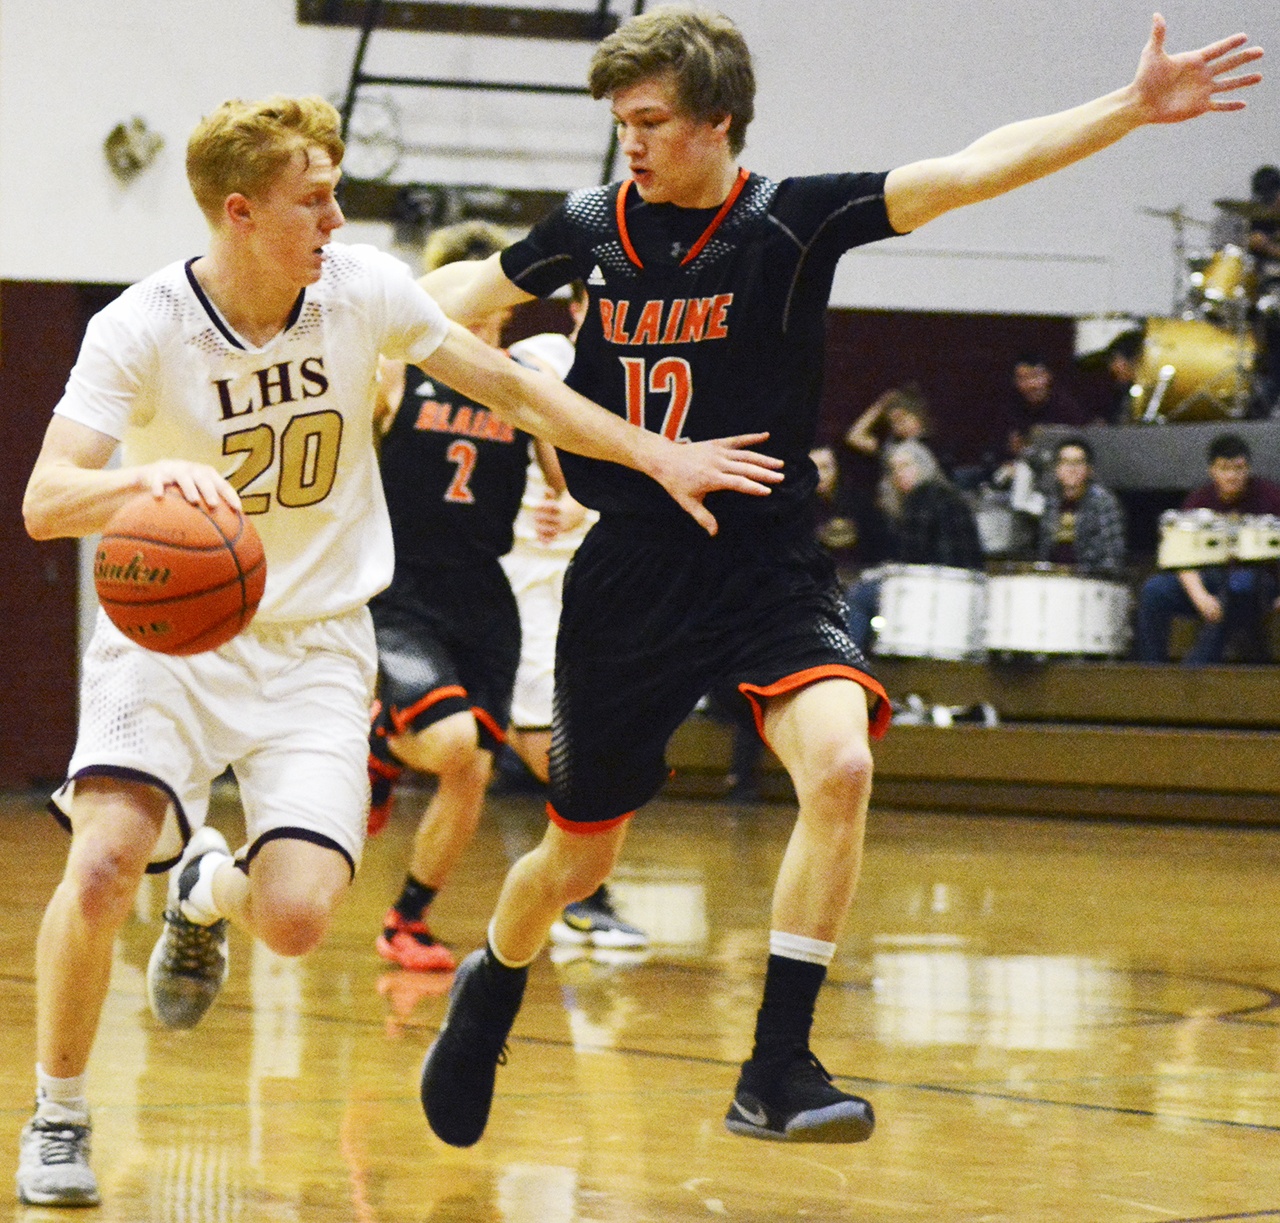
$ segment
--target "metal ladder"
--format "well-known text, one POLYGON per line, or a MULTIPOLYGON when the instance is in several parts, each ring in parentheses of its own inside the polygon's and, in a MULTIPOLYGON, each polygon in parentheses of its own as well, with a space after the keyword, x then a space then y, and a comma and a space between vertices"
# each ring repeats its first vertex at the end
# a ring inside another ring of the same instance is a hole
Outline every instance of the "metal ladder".
MULTIPOLYGON (((490 80, 433 76, 400 76, 367 72, 364 65, 374 31, 392 29, 477 36, 598 43, 626 18, 612 11, 612 0, 597 0, 594 9, 534 8, 480 4, 437 3, 418 0, 296 0, 299 23, 359 27, 360 34, 342 107, 342 133, 346 139, 361 90, 369 86, 588 96, 590 91, 583 85, 529 80, 490 80)), ((352 216, 391 212, 390 219, 438 224, 461 218, 462 213, 508 223, 527 223, 549 209, 565 193, 438 184, 388 184, 370 180, 344 179, 343 208, 352 216)), ((617 134, 612 125, 601 171, 601 184, 611 180, 617 149, 617 134)), ((645 0, 622 0, 631 17, 644 11, 645 0)))

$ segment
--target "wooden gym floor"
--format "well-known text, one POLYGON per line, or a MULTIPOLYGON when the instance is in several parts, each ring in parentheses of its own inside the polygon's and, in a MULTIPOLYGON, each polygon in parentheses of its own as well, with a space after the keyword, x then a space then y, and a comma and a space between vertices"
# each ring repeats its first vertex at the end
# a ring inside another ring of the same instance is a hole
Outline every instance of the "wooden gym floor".
MULTIPOLYGON (((761 982, 769 889, 791 819, 788 807, 660 800, 636 820, 615 889, 620 905, 662 940, 646 957, 553 955, 537 962, 484 1140, 466 1152, 448 1148, 427 1132, 417 1098, 417 1070, 444 1012, 446 981, 387 968, 372 951, 373 935, 402 874, 421 793, 404 793, 388 831, 367 848, 364 867, 325 947, 303 961, 283 961, 233 934, 231 979, 195 1033, 162 1031, 146 1012, 143 975, 162 909, 162 881, 144 887, 118 946, 113 988, 90 1072, 102 1209, 78 1214, 14 1206, 13 1218, 36 1223, 80 1217, 120 1223, 589 1223, 809 1220, 1070 1223, 1179 1223, 1280 1217, 1280 831, 873 812, 861 896, 820 1004, 815 1048, 841 1084, 874 1100, 880 1125, 872 1141, 854 1148, 773 1144, 729 1136, 720 1124, 748 1041, 761 982)), ((32 938, 61 866, 66 841, 32 797, 0 797, 0 926, 3 1113, 0 1177, 9 1186, 32 1089, 32 938)), ((533 799, 494 798, 477 842, 437 906, 436 927, 465 950, 479 943, 506 862, 541 834, 541 812, 533 799)), ((222 800, 214 820, 235 838, 235 804, 222 800)))

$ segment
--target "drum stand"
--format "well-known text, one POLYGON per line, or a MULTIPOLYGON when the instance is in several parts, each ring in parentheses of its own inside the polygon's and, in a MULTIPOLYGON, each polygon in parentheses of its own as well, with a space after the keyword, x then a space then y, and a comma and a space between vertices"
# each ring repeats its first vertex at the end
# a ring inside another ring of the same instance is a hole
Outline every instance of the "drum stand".
POLYGON ((1192 284, 1189 275, 1185 233, 1189 224, 1208 230, 1213 229, 1210 224, 1192 216, 1180 204, 1172 209, 1163 210, 1146 207, 1139 209, 1143 214, 1171 221, 1174 265, 1174 279, 1172 299, 1172 317, 1190 318, 1196 316, 1192 304, 1192 284))

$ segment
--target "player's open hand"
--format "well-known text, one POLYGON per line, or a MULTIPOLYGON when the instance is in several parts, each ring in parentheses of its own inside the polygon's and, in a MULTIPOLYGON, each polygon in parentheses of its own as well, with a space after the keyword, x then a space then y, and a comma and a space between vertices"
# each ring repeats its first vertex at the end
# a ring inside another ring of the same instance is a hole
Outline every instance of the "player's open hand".
POLYGON ((1146 123, 1175 123, 1209 112, 1237 111, 1246 108, 1245 100, 1221 99, 1217 95, 1256 85, 1263 78, 1258 72, 1229 76, 1238 69, 1261 58, 1264 52, 1259 46, 1245 47, 1249 37, 1242 33, 1225 38, 1198 50, 1170 55, 1165 51, 1166 22, 1159 13, 1153 15, 1151 35, 1141 55, 1133 86, 1139 97, 1146 123))
POLYGON ((241 508, 240 500, 235 490, 225 478, 209 465, 178 459, 164 459, 139 467, 137 477, 138 488, 150 491, 157 498, 163 497, 166 486, 175 486, 191 505, 203 504, 211 508, 221 502, 237 510, 241 508))
POLYGON ((718 528, 715 518, 701 503, 709 492, 727 490, 757 496, 769 495, 772 486, 782 481, 783 460, 748 449, 769 439, 767 433, 756 433, 676 445, 669 448, 662 468, 654 474, 671 496, 710 534, 714 535, 718 528))

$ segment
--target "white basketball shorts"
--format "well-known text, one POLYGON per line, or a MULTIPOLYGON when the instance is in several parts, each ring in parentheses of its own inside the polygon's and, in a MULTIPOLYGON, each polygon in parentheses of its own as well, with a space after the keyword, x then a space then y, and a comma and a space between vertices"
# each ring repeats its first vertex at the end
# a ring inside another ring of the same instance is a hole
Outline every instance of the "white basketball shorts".
POLYGON ((255 623, 220 649, 187 657, 172 657, 142 649, 123 636, 101 611, 83 664, 78 735, 66 782, 53 798, 55 808, 69 812, 76 777, 92 773, 150 782, 168 793, 172 803, 152 859, 154 869, 163 870, 177 861, 190 834, 206 820, 211 783, 230 765, 239 784, 248 841, 238 857, 249 861, 265 841, 287 836, 332 846, 344 855, 354 873, 363 848, 369 798, 366 766, 370 708, 376 674, 376 651, 370 614, 364 607, 324 620, 279 625, 255 623))
POLYGON ((511 724, 518 729, 532 730, 551 728, 553 706, 555 645, 561 606, 564 577, 571 557, 552 553, 544 554, 518 546, 501 559, 519 608, 522 644, 511 706, 511 724))

